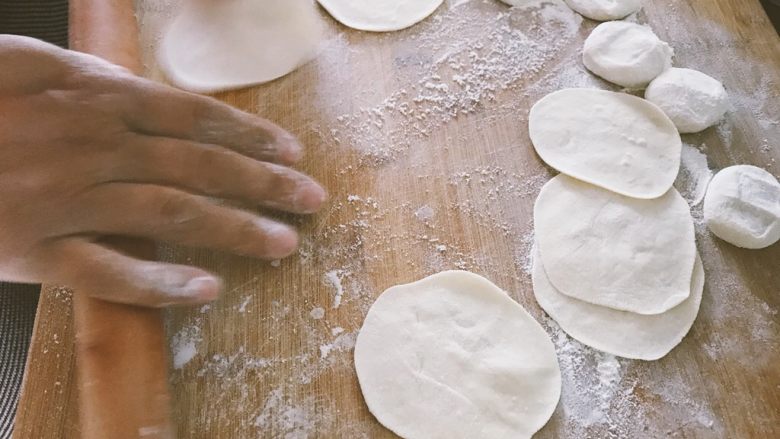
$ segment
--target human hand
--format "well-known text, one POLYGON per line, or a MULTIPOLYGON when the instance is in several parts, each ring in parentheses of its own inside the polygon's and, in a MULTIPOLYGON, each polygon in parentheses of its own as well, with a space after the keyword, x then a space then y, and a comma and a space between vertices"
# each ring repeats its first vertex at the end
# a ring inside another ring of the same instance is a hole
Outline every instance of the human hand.
POLYGON ((19 282, 55 282, 100 295, 105 300, 149 306, 199 303, 215 298, 222 284, 218 278, 198 268, 134 259, 100 243, 101 238, 112 235, 141 237, 189 246, 212 248, 254 257, 276 259, 292 254, 299 239, 292 228, 261 216, 216 202, 208 197, 224 198, 295 213, 314 213, 327 197, 324 189, 308 177, 287 167, 299 159, 303 150, 293 136, 271 122, 240 111, 210 98, 191 94, 144 79, 96 57, 66 50, 26 37, 0 36, 0 161, 0 280, 19 282))

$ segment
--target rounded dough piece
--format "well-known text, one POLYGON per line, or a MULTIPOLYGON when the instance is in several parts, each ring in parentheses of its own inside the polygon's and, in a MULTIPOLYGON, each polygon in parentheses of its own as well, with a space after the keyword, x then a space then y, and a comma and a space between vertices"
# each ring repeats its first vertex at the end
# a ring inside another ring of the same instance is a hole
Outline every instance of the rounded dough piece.
POLYGON ((355 365, 362 393, 371 413, 386 427, 405 439, 467 438, 511 439, 529 438, 549 420, 560 398, 561 378, 554 347, 546 332, 525 310, 491 282, 478 275, 462 271, 446 271, 409 284, 396 286, 385 291, 369 310, 355 345, 355 365))
POLYGON ((662 358, 681 342, 695 321, 700 306, 704 284, 704 272, 702 263, 697 253, 692 279, 690 281, 690 296, 679 305, 662 314, 652 315, 643 315, 595 305, 572 298, 559 292, 550 282, 537 252, 534 258, 532 277, 534 294, 538 303, 551 318, 555 320, 564 331, 575 339, 588 346, 620 357, 652 361, 662 358))
POLYGON ((780 240, 780 185, 773 175, 758 167, 747 165, 738 165, 724 168, 714 176, 710 182, 704 200, 703 214, 707 225, 716 236, 736 246, 751 249, 758 249, 767 247, 780 240))
POLYGON ((195 92, 209 93, 267 82, 285 75, 313 57, 321 38, 319 18, 312 0, 234 0, 226 1, 204 0, 188 0, 183 3, 179 15, 173 20, 162 39, 158 55, 160 65, 170 81, 178 87, 195 92))
POLYGON ((423 20, 430 15, 442 4, 443 0, 317 0, 320 4, 331 16, 344 25, 359 30, 378 32, 395 31, 409 27, 423 20))
POLYGON ((689 297, 691 277, 696 253, 694 227, 688 204, 674 188, 661 197, 651 200, 639 200, 623 196, 579 181, 564 175, 558 175, 545 184, 536 200, 534 208, 534 225, 543 264, 550 281, 563 294, 589 303, 641 314, 660 314, 676 306, 689 297))
POLYGON ((645 86, 663 72, 671 67, 672 62, 673 50, 668 44, 660 40, 649 27, 621 21, 601 23, 596 27, 585 41, 583 51, 583 63, 590 71, 606 80, 628 88, 640 88, 645 86))
POLYGON ((660 107, 674 123, 680 133, 695 133, 714 125, 728 112, 729 104, 728 96, 724 87, 719 81, 699 71, 682 68, 670 68, 652 81, 648 86, 645 92, 645 98, 660 107))
POLYGON ((642 5, 642 0, 565 0, 571 9, 588 18, 598 21, 619 20, 639 10, 642 5))
POLYGON ((626 94, 593 89, 565 89, 545 96, 531 108, 529 119, 529 134, 537 153, 549 165, 563 173, 629 197, 650 199, 660 197, 670 189, 679 171, 682 146, 680 137, 672 121, 656 106, 640 98, 626 94))

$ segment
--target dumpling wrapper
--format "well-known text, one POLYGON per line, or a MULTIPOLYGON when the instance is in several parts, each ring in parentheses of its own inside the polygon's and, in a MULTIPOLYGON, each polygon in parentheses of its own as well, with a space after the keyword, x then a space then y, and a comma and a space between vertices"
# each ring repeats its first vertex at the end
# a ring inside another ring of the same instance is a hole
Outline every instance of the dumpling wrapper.
POLYGON ((660 108, 645 100, 628 94, 592 89, 566 89, 546 95, 531 108, 529 118, 529 134, 536 151, 547 164, 561 172, 581 180, 629 197, 648 199, 660 197, 670 189, 678 173, 681 159, 682 143, 676 127, 660 108))
POLYGON ((411 26, 423 20, 430 15, 442 4, 443 0, 318 0, 321 6, 333 17, 338 21, 348 27, 360 30, 378 32, 397 31, 411 26))
POLYGON ((379 296, 368 312, 355 346, 355 365, 361 389, 370 412, 386 427, 405 439, 498 438, 514 439, 529 438, 549 420, 559 400, 561 389, 561 378, 554 347, 547 333, 524 309, 499 288, 481 276, 463 271, 446 271, 409 284, 392 287, 379 296))
POLYGON ((321 39, 321 23, 312 0, 232 0, 226 1, 204 0, 187 0, 163 36, 158 53, 160 66, 174 85, 193 92, 210 93, 264 83, 286 75, 313 57, 321 39))
POLYGON ((662 358, 681 342, 694 323, 701 304, 705 275, 701 260, 697 253, 692 279, 690 283, 690 296, 679 305, 662 314, 652 315, 642 315, 595 305, 562 294, 550 283, 537 250, 536 250, 532 275, 534 294, 539 305, 570 336, 588 346, 620 357, 652 361, 662 358))
POLYGON ((688 204, 673 187, 664 196, 650 200, 641 200, 623 196, 561 174, 548 181, 541 190, 534 207, 534 227, 544 267, 551 283, 563 294, 593 304, 641 314, 660 314, 678 305, 690 296, 690 284, 696 252, 694 226, 688 204))

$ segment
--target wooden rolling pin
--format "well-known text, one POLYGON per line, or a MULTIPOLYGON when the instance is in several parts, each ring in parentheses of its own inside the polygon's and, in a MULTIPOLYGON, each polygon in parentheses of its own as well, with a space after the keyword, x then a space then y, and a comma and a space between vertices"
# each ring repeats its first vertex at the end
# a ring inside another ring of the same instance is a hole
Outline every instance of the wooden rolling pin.
MULTIPOLYGON (((157 310, 114 304, 91 298, 87 291, 75 291, 74 301, 81 437, 87 439, 174 438, 174 430, 170 421, 170 401, 167 377, 168 360, 161 312, 157 310)), ((70 31, 69 40, 71 49, 96 55, 141 74, 143 70, 138 47, 138 31, 133 0, 70 0, 70 31)), ((156 255, 153 242, 118 238, 110 240, 110 244, 129 254, 141 258, 152 259, 156 255)))

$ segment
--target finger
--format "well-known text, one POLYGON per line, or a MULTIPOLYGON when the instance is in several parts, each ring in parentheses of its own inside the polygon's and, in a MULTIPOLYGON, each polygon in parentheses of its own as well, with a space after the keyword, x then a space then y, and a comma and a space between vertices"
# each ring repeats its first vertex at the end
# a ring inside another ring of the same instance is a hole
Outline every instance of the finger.
POLYGON ((130 139, 131 144, 120 148, 109 178, 120 181, 156 184, 183 188, 189 191, 216 197, 236 199, 293 213, 313 213, 320 209, 327 196, 325 190, 311 178, 292 169, 271 163, 258 161, 220 147, 176 139, 138 135, 130 139))
POLYGON ((188 246, 216 249, 247 256, 270 259, 278 259, 288 256, 297 248, 298 235, 291 227, 238 209, 217 205, 205 198, 176 189, 160 186, 126 183, 109 183, 94 188, 81 196, 78 203, 81 210, 90 213, 72 221, 68 234, 123 235, 141 237, 188 246))
POLYGON ((215 300, 223 286, 220 279, 203 270, 192 267, 134 259, 102 245, 78 238, 68 238, 55 242, 49 247, 47 252, 54 282, 67 285, 97 298, 108 301, 142 306, 159 307, 171 305, 191 305, 204 303, 215 300))
POLYGON ((258 160, 289 164, 295 163, 301 158, 303 150, 300 144, 292 134, 267 120, 241 111, 215 99, 186 92, 150 81, 138 79, 133 81, 132 94, 124 112, 124 117, 131 129, 141 133, 156 136, 179 138, 207 144, 217 144, 258 160))

